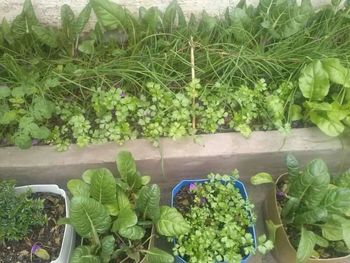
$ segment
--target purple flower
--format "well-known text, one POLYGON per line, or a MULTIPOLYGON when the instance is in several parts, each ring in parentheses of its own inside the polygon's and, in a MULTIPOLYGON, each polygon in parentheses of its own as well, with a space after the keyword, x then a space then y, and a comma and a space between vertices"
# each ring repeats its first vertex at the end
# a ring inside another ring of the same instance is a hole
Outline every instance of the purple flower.
POLYGON ((285 193, 282 191, 278 191, 277 190, 276 197, 278 201, 283 201, 285 197, 285 193))
POLYGON ((36 242, 32 247, 31 249, 31 253, 34 254, 35 254, 37 250, 41 249, 40 244, 39 246, 36 242))
POLYGON ((192 182, 189 186, 189 190, 192 191, 196 189, 196 185, 193 183, 192 182))

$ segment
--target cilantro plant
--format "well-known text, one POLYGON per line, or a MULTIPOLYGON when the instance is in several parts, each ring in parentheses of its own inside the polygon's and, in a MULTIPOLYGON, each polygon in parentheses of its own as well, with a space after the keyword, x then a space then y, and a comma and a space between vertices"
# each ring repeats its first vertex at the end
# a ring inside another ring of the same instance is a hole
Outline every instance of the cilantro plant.
MULTIPOLYGON (((235 180, 232 176, 213 174, 208 174, 209 180, 203 183, 194 183, 189 185, 188 189, 184 189, 178 193, 175 202, 175 206, 183 213, 184 217, 191 227, 189 232, 178 237, 174 249, 174 253, 189 262, 240 262, 242 258, 255 253, 255 242, 252 234, 248 231, 248 227, 255 223, 255 217, 251 210, 253 206, 249 201, 244 199, 237 188, 234 186, 235 180)), ((263 236, 260 240, 262 243, 259 248, 262 252, 266 252, 272 248, 271 241, 267 241, 263 236)))
POLYGON ((120 152, 116 160, 119 177, 115 178, 109 170, 104 168, 88 170, 82 175, 82 179, 74 179, 69 181, 67 186, 73 196, 70 208, 70 218, 61 219, 61 222, 71 224, 82 239, 82 244, 75 248, 70 263, 85 263, 87 258, 96 263, 120 262, 128 260, 134 262, 139 262, 145 258, 147 262, 169 263, 174 261, 173 256, 162 250, 152 246, 152 241, 156 236, 155 231, 160 235, 168 237, 176 237, 187 233, 190 227, 179 212, 174 208, 159 205, 160 199, 160 190, 158 185, 149 185, 150 177, 140 175, 136 168, 135 162, 130 152, 120 152))
MULTIPOLYGON (((281 206, 281 211, 280 213, 283 225, 289 234, 290 241, 297 250, 297 263, 307 262, 308 258, 327 258, 350 254, 350 242, 349 238, 350 224, 349 214, 350 192, 350 170, 336 176, 331 176, 325 163, 320 159, 316 159, 308 163, 304 169, 301 169, 297 160, 293 155, 287 155, 286 162, 288 173, 288 178, 275 184, 271 175, 264 173, 260 173, 251 178, 251 182, 256 185, 264 183, 274 183, 277 191, 277 198, 281 206)), ((280 227, 269 222, 271 233, 271 239, 274 239, 275 231, 280 227)))
POLYGON ((15 188, 15 184, 13 181, 1 180, 0 183, 0 242, 6 244, 6 241, 19 241, 26 237, 35 227, 39 227, 44 225, 46 221, 44 211, 43 200, 30 198, 31 193, 30 191, 16 195, 15 188))

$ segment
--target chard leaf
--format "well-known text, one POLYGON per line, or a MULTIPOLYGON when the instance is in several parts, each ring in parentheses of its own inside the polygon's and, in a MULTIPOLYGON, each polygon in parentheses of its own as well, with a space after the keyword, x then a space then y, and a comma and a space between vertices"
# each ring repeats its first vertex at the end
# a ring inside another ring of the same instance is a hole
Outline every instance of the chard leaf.
POLYGON ((330 85, 329 83, 329 79, 327 71, 323 67, 321 61, 317 60, 309 64, 302 70, 301 75, 299 79, 299 86, 301 90, 304 97, 313 100, 323 100, 326 95, 328 94, 330 85))
POLYGON ((126 20, 126 16, 124 8, 122 6, 107 0, 90 0, 91 5, 96 15, 98 20, 105 28, 110 30, 117 29, 123 29, 126 33, 126 29, 123 24, 126 20))
POLYGON ((173 0, 166 9, 164 13, 163 20, 164 25, 167 31, 167 32, 171 32, 175 29, 179 27, 186 27, 187 23, 183 12, 181 8, 178 4, 176 0, 173 0))
POLYGON ((156 228, 159 234, 166 236, 171 237, 177 236, 185 234, 190 230, 190 226, 179 212, 174 208, 173 208, 166 206, 162 206, 160 210, 160 217, 156 223, 156 228))
POLYGON ((122 229, 131 227, 136 225, 138 220, 136 213, 131 209, 129 208, 124 208, 124 209, 120 211, 118 218, 114 221, 112 229, 115 232, 117 232, 122 229))
POLYGON ((90 4, 87 4, 83 10, 80 13, 76 19, 74 25, 74 33, 77 35, 79 35, 84 29, 86 25, 90 18, 91 12, 92 9, 90 4))
POLYGON ((83 53, 88 54, 90 55, 94 53, 95 48, 94 45, 95 41, 93 40, 87 40, 83 41, 78 47, 78 50, 83 53))
POLYGON ((120 229, 118 232, 121 236, 130 240, 140 240, 144 237, 145 233, 145 230, 141 227, 136 225, 129 227, 120 229))
POLYGON ((349 208, 350 198, 350 189, 346 188, 336 187, 337 188, 328 190, 326 195, 323 201, 322 202, 322 206, 326 208, 330 214, 333 214, 346 215, 347 212, 349 208))
POLYGON ((158 185, 154 184, 150 186, 143 186, 140 191, 136 202, 136 209, 140 211, 142 214, 144 219, 149 218, 155 221, 159 218, 160 214, 160 208, 159 204, 160 200, 160 189, 158 185))
POLYGON ((273 178, 269 173, 261 172, 251 177, 250 182, 254 185, 258 185, 268 183, 274 183, 274 179, 273 178))
POLYGON ((92 237, 100 233, 105 233, 109 228, 111 224, 111 219, 103 205, 91 198, 81 197, 73 197, 71 201, 70 214, 71 215, 70 220, 71 223, 78 234, 83 237, 92 237))
POLYGON ((76 248, 75 248, 71 257, 70 262, 71 263, 99 263, 101 262, 98 256, 93 255, 92 250, 89 246, 80 246, 76 248))
POLYGON ((129 200, 127 196, 124 192, 123 190, 118 187, 117 186, 117 191, 116 198, 117 199, 112 202, 107 204, 105 204, 105 206, 110 214, 110 215, 117 216, 121 210, 122 210, 125 208, 131 208, 131 205, 129 200))
POLYGON ((140 188, 142 184, 141 177, 138 173, 136 167, 136 165, 131 153, 126 151, 121 151, 117 156, 116 162, 117 164, 117 168, 121 177, 122 180, 128 184, 129 188, 134 190, 135 191, 140 188))
POLYGON ((75 196, 89 197, 90 195, 90 186, 83 181, 79 179, 72 179, 67 183, 67 187, 72 195, 75 196))
POLYGON ((162 250, 155 247, 152 248, 143 252, 147 253, 146 254, 146 260, 147 262, 158 263, 173 263, 174 261, 174 257, 168 253, 162 250))
POLYGON ((75 33, 74 33, 72 28, 74 24, 75 17, 74 13, 70 7, 69 5, 65 4, 61 7, 61 26, 63 31, 67 37, 68 39, 72 39, 75 37, 75 33))
POLYGON ((317 239, 313 232, 307 230, 303 227, 302 226, 301 232, 301 236, 297 252, 297 258, 296 262, 299 263, 305 263, 310 258, 313 253, 314 249, 317 239))
POLYGON ((335 181, 335 184, 340 187, 350 188, 350 169, 348 169, 348 170, 338 176, 337 177, 335 181))
POLYGON ((344 67, 341 63, 339 59, 333 58, 330 58, 322 60, 322 63, 323 67, 327 72, 331 81, 340 85, 342 85, 349 88, 350 86, 350 70, 344 67))
POLYGON ((116 184, 115 179, 113 175, 109 170, 105 168, 104 168, 92 170, 93 172, 91 178, 91 188, 90 192, 91 196, 92 197, 99 202, 103 204, 105 204, 112 203, 116 198, 116 184))
POLYGON ((331 119, 327 116, 321 115, 314 111, 313 110, 310 114, 310 119, 313 123, 317 125, 319 129, 327 135, 333 137, 335 137, 343 133, 343 132, 345 128, 341 121, 340 121, 336 119, 331 119))
POLYGON ((298 224, 303 225, 301 224, 306 224, 310 223, 310 224, 314 223, 319 222, 325 219, 328 215, 327 209, 323 207, 315 207, 315 208, 297 215, 294 220, 295 223, 298 224))
POLYGON ((291 176, 289 177, 294 178, 299 175, 300 171, 299 164, 298 160, 296 159, 294 155, 291 154, 287 154, 286 159, 286 164, 288 171, 288 176, 291 176))
POLYGON ((102 263, 108 263, 111 261, 111 257, 114 251, 115 243, 115 239, 113 235, 109 235, 105 237, 104 237, 101 242, 101 257, 102 263))
POLYGON ((331 215, 333 216, 330 216, 326 223, 321 226, 322 232, 323 237, 327 239, 327 240, 334 241, 342 240, 343 238, 343 230, 342 225, 344 222, 345 224, 347 220, 340 216, 335 215, 331 215))
POLYGON ((39 25, 31 26, 34 33, 41 43, 45 44, 50 47, 55 48, 58 46, 57 37, 55 31, 48 27, 46 27, 39 25))

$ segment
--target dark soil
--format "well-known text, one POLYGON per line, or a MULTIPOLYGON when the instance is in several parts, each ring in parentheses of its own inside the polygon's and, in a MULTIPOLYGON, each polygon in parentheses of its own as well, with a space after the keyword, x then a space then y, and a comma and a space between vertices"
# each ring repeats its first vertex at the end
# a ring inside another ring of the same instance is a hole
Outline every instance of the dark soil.
MULTIPOLYGON (((335 243, 334 241, 329 241, 329 247, 325 248, 321 247, 317 245, 316 244, 315 249, 319 254, 321 259, 326 259, 340 257, 348 255, 347 253, 343 253, 339 252, 334 249, 335 243)), ((286 225, 282 219, 283 225, 283 226, 293 247, 297 250, 299 241, 300 241, 300 235, 301 235, 300 231, 291 225, 286 225)), ((277 200, 278 206, 282 209, 283 207, 286 203, 286 198, 283 198, 283 194, 280 194, 284 192, 287 181, 282 181, 284 182, 279 182, 277 185, 277 200)), ((322 234, 319 229, 320 228, 314 228, 313 230, 312 226, 309 226, 308 229, 313 231, 319 235, 322 236, 322 234)))
POLYGON ((189 190, 189 186, 187 186, 180 189, 180 190, 175 197, 175 203, 174 205, 182 215, 184 215, 188 213, 191 209, 191 206, 195 197, 194 193, 189 190))
POLYGON ((44 199, 44 212, 47 216, 48 221, 44 226, 33 229, 33 231, 26 236, 26 238, 20 241, 8 241, 4 244, 0 244, 0 263, 43 263, 50 262, 58 258, 60 252, 65 226, 63 225, 57 225, 58 218, 65 217, 65 201, 62 196, 50 193, 33 193, 31 197, 36 198, 44 199), (48 252, 50 256, 50 260, 43 260, 32 254, 32 260, 31 257, 31 247, 36 244, 39 245, 48 252))

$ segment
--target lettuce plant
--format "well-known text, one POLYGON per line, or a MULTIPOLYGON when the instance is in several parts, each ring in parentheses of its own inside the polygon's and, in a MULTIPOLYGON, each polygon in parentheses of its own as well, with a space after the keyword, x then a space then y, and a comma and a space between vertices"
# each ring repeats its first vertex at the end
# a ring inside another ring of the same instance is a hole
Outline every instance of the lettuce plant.
MULTIPOLYGON (((341 255, 350 253, 350 211, 349 207, 350 201, 350 170, 347 171, 337 176, 330 176, 327 166, 324 161, 320 159, 316 159, 308 163, 304 170, 301 169, 297 160, 293 155, 287 155, 286 162, 288 173, 288 179, 278 183, 275 187, 277 187, 277 197, 281 205, 281 217, 284 227, 288 229, 292 229, 296 236, 293 236, 290 240, 297 249, 297 263, 302 263, 307 261, 311 256, 316 257, 324 257, 327 251, 336 251, 341 255)), ((251 182, 256 185, 264 183, 274 183, 273 178, 268 173, 260 173, 251 178, 251 182)), ((273 237, 278 227, 271 222, 268 222, 269 229, 275 229, 270 233, 273 237)))
POLYGON ((62 219, 61 221, 72 225, 77 233, 82 237, 82 244, 75 249, 70 263, 100 262, 104 263, 130 260, 134 262, 139 262, 145 258, 147 262, 158 262, 162 263, 173 262, 173 256, 164 251, 154 247, 149 248, 148 244, 154 237, 154 229, 161 235, 168 237, 175 237, 187 233, 189 226, 180 213, 174 208, 159 205, 160 199, 160 188, 157 184, 149 185, 150 177, 140 175, 136 168, 135 161, 130 153, 125 151, 118 154, 116 162, 120 177, 116 179, 109 169, 104 168, 88 170, 82 175, 82 179, 73 179, 68 182, 68 188, 73 195, 70 208, 70 218, 62 219))

